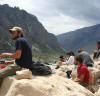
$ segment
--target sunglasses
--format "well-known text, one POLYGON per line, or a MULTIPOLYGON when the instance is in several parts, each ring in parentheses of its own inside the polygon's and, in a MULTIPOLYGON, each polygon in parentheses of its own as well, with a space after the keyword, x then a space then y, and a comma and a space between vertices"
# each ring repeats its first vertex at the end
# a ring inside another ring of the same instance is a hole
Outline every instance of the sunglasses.
POLYGON ((16 34, 16 31, 12 31, 14 32, 11 32, 11 34, 16 34))

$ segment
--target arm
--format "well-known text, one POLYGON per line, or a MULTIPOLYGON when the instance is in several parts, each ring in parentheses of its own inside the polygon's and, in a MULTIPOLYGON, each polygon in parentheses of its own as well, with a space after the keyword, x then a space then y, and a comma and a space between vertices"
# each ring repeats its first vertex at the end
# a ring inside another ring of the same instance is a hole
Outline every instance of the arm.
POLYGON ((96 49, 98 50, 94 50, 92 51, 93 53, 100 52, 100 49, 96 49))
POLYGON ((12 64, 14 64, 14 60, 10 61, 5 61, 5 65, 12 64))
POLYGON ((16 53, 2 53, 0 56, 0 58, 8 57, 16 59, 20 59, 22 52, 21 50, 17 50, 16 53))
POLYGON ((22 47, 23 44, 21 40, 17 40, 16 43, 16 52, 14 53, 2 53, 0 56, 0 58, 8 57, 16 59, 20 59, 22 52, 23 47, 22 49, 23 45, 22 47))
POLYGON ((80 74, 80 75, 79 77, 77 73, 77 79, 76 77, 75 82, 80 82, 80 83, 84 81, 85 76, 86 72, 86 69, 84 68, 82 68, 80 74))
POLYGON ((97 52, 100 52, 100 49, 98 49, 97 52))
POLYGON ((75 81, 76 82, 80 82, 80 83, 84 81, 84 75, 81 75, 80 78, 76 78, 75 81))
POLYGON ((60 61, 56 63, 57 65, 61 66, 62 64, 62 62, 60 61))

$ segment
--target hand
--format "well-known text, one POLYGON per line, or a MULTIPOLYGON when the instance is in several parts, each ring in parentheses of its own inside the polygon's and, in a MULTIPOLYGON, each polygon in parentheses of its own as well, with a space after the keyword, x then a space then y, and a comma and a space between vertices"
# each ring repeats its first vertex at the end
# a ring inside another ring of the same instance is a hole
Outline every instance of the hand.
POLYGON ((76 83, 77 78, 75 78, 74 80, 76 83))
POLYGON ((56 63, 57 65, 61 66, 62 64, 62 62, 60 61, 56 63))
POLYGON ((28 68, 23 68, 20 70, 26 70, 28 68))
POLYGON ((99 52, 96 50, 91 51, 94 53, 99 52))
POLYGON ((6 60, 5 63, 5 65, 8 65, 9 64, 6 60))
POLYGON ((78 80, 77 76, 74 80, 76 83, 78 80))
POLYGON ((5 61, 5 65, 12 64, 14 64, 14 61, 5 61))

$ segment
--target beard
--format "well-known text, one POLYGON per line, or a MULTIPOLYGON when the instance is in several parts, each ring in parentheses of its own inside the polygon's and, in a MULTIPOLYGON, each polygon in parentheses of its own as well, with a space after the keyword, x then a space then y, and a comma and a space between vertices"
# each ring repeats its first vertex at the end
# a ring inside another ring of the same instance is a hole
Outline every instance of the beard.
POLYGON ((16 40, 18 37, 19 39, 18 35, 15 37, 11 39, 16 40))

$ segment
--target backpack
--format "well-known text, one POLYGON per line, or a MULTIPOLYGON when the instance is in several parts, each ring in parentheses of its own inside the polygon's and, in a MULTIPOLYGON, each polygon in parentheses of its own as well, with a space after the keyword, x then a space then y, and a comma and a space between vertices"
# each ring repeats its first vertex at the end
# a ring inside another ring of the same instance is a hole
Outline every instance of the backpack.
POLYGON ((31 70, 33 75, 40 75, 41 76, 48 75, 52 74, 52 71, 50 67, 45 64, 37 62, 34 62, 32 65, 31 70))

